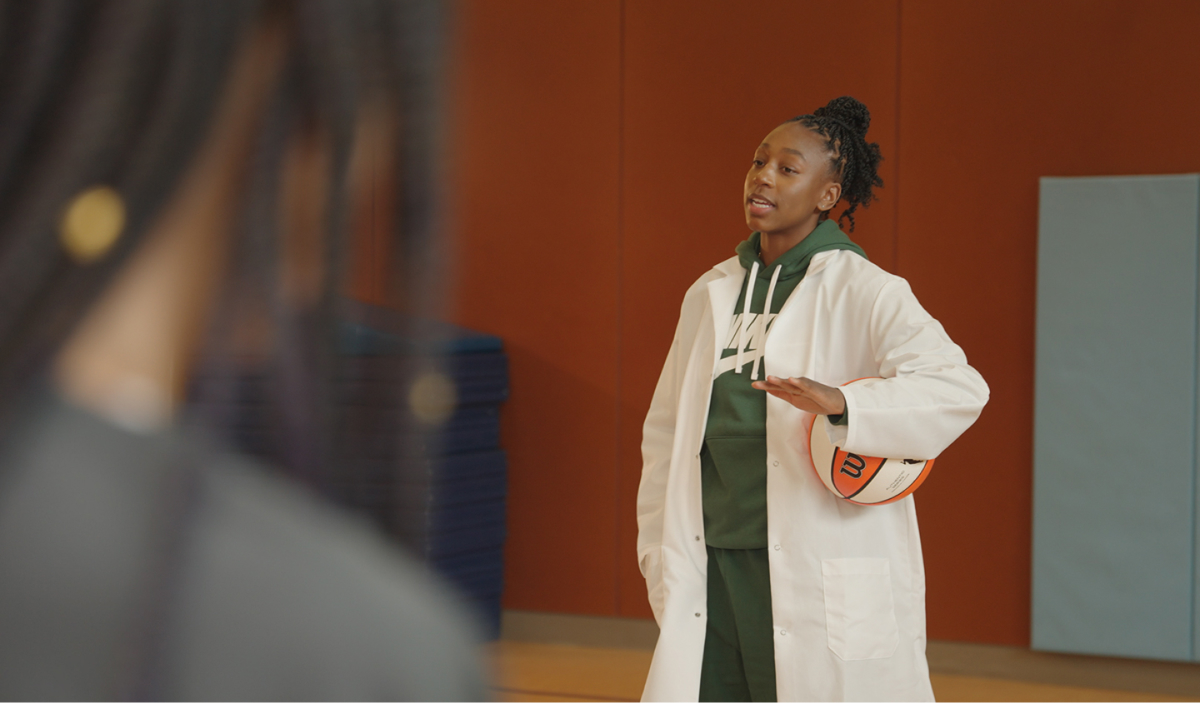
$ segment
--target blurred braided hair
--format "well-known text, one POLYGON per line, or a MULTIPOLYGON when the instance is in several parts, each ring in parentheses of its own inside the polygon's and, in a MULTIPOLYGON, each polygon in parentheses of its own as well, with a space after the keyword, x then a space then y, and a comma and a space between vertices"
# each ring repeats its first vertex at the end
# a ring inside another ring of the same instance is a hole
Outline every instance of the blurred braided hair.
MULTIPOLYGON (((237 0, 0 0, 0 431, 19 414, 15 405, 89 308, 141 244, 207 138, 234 60, 247 40, 268 22, 283 28, 289 52, 257 131, 228 273, 214 326, 226 325, 252 298, 262 303, 276 331, 270 366, 286 396, 276 398, 280 429, 303 448, 317 427, 329 426, 330 382, 339 361, 333 349, 349 230, 348 164, 358 121, 366 106, 385 105, 398 128, 392 152, 378 158, 400 190, 394 226, 395 257, 416 269, 429 254, 437 192, 429 173, 435 170, 440 9, 434 0, 237 0), (327 273, 316 309, 299 309, 275 293, 280 275, 279 172, 290 138, 313 133, 329 146, 329 194, 323 225, 327 273), (71 197, 94 184, 109 186, 119 192, 127 217, 119 240, 101 259, 81 265, 65 253, 58 237, 59 218, 71 197)), ((311 474, 327 449, 278 458, 292 473, 311 474)))
MULTIPOLYGON (((873 189, 884 185, 876 170, 882 158, 878 143, 867 143, 866 136, 871 120, 868 108, 854 97, 843 96, 834 99, 813 113, 795 117, 788 122, 797 122, 823 137, 830 156, 830 167, 833 174, 839 177, 842 188, 841 200, 847 202, 847 207, 838 218, 839 222, 844 218, 849 220, 849 231, 854 231, 854 213, 860 205, 867 207, 875 198, 873 189)), ((822 220, 829 216, 827 212, 822 214, 822 220)))

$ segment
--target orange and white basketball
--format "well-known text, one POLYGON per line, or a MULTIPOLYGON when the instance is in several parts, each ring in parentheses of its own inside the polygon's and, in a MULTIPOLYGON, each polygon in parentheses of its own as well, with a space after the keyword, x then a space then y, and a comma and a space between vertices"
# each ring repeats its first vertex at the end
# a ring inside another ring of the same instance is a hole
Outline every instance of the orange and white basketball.
POLYGON ((810 451, 813 464, 819 477, 826 487, 836 495, 850 502, 861 505, 880 505, 900 500, 917 489, 929 474, 934 460, 903 459, 865 456, 845 451, 828 440, 826 416, 816 415, 810 429, 810 451))

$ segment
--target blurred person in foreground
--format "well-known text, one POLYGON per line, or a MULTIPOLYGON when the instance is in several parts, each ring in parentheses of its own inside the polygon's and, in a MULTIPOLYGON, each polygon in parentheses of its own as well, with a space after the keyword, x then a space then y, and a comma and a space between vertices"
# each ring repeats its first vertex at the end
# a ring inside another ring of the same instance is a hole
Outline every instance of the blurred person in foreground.
POLYGON ((363 164, 406 143, 410 43, 424 36, 417 4, 370 1, 49 0, 0 3, 0 699, 476 699, 484 693, 472 624, 423 572, 363 525, 207 438, 186 401, 192 389, 195 364, 254 347, 275 361, 282 426, 303 465, 330 462, 332 326, 349 205, 371 180, 363 164))

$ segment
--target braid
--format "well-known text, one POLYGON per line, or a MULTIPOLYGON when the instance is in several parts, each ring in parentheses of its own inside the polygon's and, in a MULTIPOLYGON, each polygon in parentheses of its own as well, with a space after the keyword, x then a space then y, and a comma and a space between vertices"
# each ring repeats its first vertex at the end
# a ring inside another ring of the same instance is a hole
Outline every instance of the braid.
POLYGON ((801 115, 792 119, 822 136, 830 156, 830 167, 833 173, 839 176, 842 187, 842 198, 849 205, 839 217, 839 222, 844 218, 849 220, 849 231, 854 231, 854 213, 860 205, 866 207, 875 199, 873 188, 884 186, 877 172, 882 157, 878 143, 868 143, 865 138, 870 122, 870 114, 868 108, 853 97, 843 96, 830 101, 826 106, 819 108, 812 114, 801 115))

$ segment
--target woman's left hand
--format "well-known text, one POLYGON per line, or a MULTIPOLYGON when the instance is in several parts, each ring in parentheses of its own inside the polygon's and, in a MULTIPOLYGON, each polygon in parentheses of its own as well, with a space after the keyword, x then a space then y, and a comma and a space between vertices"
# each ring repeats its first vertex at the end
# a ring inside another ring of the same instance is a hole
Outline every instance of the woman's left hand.
POLYGON ((767 376, 766 380, 753 382, 752 387, 769 393, 788 402, 799 409, 813 414, 830 415, 841 415, 845 410, 845 399, 840 389, 822 384, 804 377, 786 378, 767 376))

